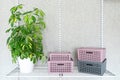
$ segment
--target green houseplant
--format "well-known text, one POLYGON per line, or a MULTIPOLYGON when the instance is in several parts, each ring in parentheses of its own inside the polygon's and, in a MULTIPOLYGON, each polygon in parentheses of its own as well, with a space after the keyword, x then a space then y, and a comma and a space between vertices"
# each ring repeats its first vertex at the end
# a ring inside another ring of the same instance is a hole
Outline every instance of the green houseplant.
POLYGON ((23 5, 22 4, 15 6, 10 9, 11 14, 9 20, 10 28, 6 30, 7 34, 9 31, 10 35, 7 40, 7 44, 9 49, 10 49, 12 58, 12 60, 15 64, 16 62, 18 59, 18 58, 22 60, 27 59, 31 59, 28 61, 30 61, 34 64, 39 60, 44 60, 45 58, 43 51, 43 46, 42 41, 43 37, 42 33, 43 31, 46 27, 44 19, 45 13, 41 10, 37 8, 34 9, 30 11, 25 11, 25 12, 21 9, 23 9, 23 5))

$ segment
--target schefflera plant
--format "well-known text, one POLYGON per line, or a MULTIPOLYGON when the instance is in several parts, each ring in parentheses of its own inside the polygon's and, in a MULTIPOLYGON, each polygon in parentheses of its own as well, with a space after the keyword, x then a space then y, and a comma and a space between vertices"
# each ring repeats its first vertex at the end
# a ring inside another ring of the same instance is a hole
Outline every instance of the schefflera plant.
POLYGON ((30 60, 34 63, 35 63, 39 60, 42 60, 42 62, 47 58, 44 56, 43 49, 43 42, 42 44, 43 37, 42 33, 43 31, 46 27, 46 25, 44 19, 45 13, 40 9, 36 8, 31 11, 25 11, 25 12, 21 9, 23 9, 23 4, 22 4, 15 6, 10 9, 11 14, 9 20, 10 28, 6 30, 6 33, 10 32, 10 35, 7 40, 7 44, 9 48, 11 51, 12 61, 16 63, 16 62, 19 56, 20 59, 30 58, 30 60))

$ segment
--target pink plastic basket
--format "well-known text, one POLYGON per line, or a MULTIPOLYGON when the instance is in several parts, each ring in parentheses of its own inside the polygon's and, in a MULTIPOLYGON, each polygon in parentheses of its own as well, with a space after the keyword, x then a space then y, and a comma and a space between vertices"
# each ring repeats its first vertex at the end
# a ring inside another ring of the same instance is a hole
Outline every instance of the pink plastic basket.
POLYGON ((48 64, 48 68, 49 72, 54 73, 68 73, 73 72, 73 60, 71 59, 72 60, 67 61, 69 60, 65 61, 50 61, 49 59, 48 64))
POLYGON ((49 72, 56 73, 68 73, 73 71, 73 60, 72 60, 70 52, 51 52, 50 55, 50 57, 48 61, 48 68, 49 72))
POLYGON ((78 60, 85 61, 99 62, 102 62, 105 58, 106 53, 106 49, 104 48, 82 48, 84 47, 78 49, 78 60))
POLYGON ((71 56, 70 52, 60 52, 62 53, 58 52, 50 52, 50 60, 53 61, 62 61, 71 60, 71 56))

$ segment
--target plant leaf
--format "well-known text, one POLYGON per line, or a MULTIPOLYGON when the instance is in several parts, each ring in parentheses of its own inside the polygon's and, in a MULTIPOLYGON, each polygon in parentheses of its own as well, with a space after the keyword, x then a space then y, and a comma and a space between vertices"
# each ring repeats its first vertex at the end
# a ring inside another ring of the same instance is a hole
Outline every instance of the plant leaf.
POLYGON ((23 45, 22 48, 23 51, 25 49, 25 45, 23 45))
POLYGON ((7 42, 8 45, 10 39, 12 38, 10 37, 8 37, 7 42))
POLYGON ((44 30, 46 27, 46 26, 45 22, 41 21, 40 23, 42 26, 44 30))
POLYGON ((32 11, 28 11, 22 14, 25 15, 31 13, 32 13, 32 11))
POLYGON ((6 34, 7 33, 12 29, 10 28, 6 30, 6 34))
POLYGON ((17 9, 22 9, 23 8, 23 4, 19 4, 17 7, 17 9))
POLYGON ((13 15, 17 10, 17 7, 15 6, 10 9, 10 10, 13 15))
POLYGON ((34 56, 33 58, 33 62, 35 65, 36 62, 36 58, 34 56))
POLYGON ((36 20, 35 16, 32 16, 32 19, 35 24, 36 20))
POLYGON ((23 18, 25 23, 28 23, 28 15, 25 15, 24 18, 23 18))
POLYGON ((47 60, 46 57, 47 56, 42 56, 41 61, 43 63, 47 60))
POLYGON ((41 10, 39 11, 41 16, 44 17, 45 13, 41 10))
POLYGON ((30 41, 32 41, 32 38, 29 36, 27 36, 30 41))

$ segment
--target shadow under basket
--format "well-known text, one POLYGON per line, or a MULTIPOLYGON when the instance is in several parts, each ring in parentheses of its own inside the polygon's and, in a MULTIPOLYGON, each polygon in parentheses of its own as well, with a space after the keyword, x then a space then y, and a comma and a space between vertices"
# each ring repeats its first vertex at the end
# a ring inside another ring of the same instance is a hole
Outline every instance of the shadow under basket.
POLYGON ((102 75, 101 76, 105 73, 106 69, 106 60, 107 62, 106 58, 103 62, 94 62, 86 61, 82 61, 78 60, 78 71, 81 72, 94 74, 98 75, 102 75))

